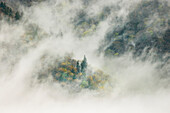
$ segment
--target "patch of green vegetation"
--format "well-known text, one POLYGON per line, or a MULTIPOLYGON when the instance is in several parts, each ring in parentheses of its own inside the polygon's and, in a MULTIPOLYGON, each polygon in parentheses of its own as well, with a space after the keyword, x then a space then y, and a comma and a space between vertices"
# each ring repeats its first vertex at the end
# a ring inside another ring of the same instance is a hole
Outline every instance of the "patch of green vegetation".
POLYGON ((86 57, 84 55, 84 59, 82 61, 78 61, 70 58, 71 57, 66 57, 63 61, 59 63, 58 67, 51 71, 55 72, 54 73, 53 76, 56 81, 67 84, 68 83, 74 83, 79 84, 80 88, 98 89, 104 89, 105 84, 108 80, 109 76, 105 74, 100 70, 98 70, 92 73, 92 70, 86 67, 88 67, 88 66, 86 57))
POLYGON ((16 20, 20 20, 22 16, 22 14, 17 11, 16 12, 11 8, 4 2, 0 2, 0 13, 1 13, 8 17, 16 20))

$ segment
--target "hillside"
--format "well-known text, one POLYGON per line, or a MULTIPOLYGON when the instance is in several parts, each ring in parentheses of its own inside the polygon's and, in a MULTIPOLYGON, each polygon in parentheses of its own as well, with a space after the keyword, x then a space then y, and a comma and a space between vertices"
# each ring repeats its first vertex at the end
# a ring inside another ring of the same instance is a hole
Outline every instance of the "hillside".
POLYGON ((170 53, 170 40, 169 42, 170 36, 170 8, 168 5, 167 1, 162 2, 157 0, 152 0, 150 1, 143 1, 138 5, 135 8, 128 16, 128 20, 123 24, 118 20, 118 24, 110 30, 111 31, 106 34, 106 43, 107 49, 105 50, 107 55, 108 54, 113 55, 122 54, 130 50, 133 50, 135 54, 140 55, 147 47, 147 51, 151 50, 152 49, 159 54, 170 53))
POLYGON ((9 6, 8 5, 6 2, 0 2, 0 18, 3 19, 5 17, 9 18, 7 19, 12 19, 19 20, 20 19, 22 14, 17 11, 16 11, 12 8, 9 6))
POLYGON ((0 0, 0 113, 170 113, 170 22, 170 0, 0 0))

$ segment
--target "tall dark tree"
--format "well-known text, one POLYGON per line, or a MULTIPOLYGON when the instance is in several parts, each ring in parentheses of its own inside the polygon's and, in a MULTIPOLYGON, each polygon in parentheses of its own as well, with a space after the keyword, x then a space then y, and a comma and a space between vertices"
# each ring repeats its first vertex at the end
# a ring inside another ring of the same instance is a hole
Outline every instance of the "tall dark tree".
POLYGON ((78 74, 79 72, 80 74, 80 66, 79 61, 77 61, 77 65, 76 66, 78 74))
POLYGON ((12 17, 12 9, 10 7, 9 12, 9 16, 12 17))
POLYGON ((9 8, 7 6, 4 10, 4 14, 7 15, 9 14, 9 8))
POLYGON ((84 58, 81 64, 81 72, 84 73, 85 73, 85 72, 87 68, 87 60, 85 55, 84 54, 84 58))
POLYGON ((4 3, 2 1, 0 4, 0 7, 4 8, 2 7, 4 7, 4 3))
POLYGON ((2 3, 1 1, 0 6, 2 9, 1 8, 2 12, 5 12, 6 8, 6 5, 3 1, 2 3))
POLYGON ((22 17, 21 16, 18 11, 15 13, 15 19, 18 20, 22 17))
POLYGON ((6 4, 3 2, 1 2, 0 5, 0 7, 4 8, 2 9, 6 8, 6 4))

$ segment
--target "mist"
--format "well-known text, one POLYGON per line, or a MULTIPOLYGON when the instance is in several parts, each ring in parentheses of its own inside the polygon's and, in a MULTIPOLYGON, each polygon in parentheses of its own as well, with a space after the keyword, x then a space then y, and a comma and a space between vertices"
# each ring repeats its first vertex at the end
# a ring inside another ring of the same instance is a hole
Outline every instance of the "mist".
MULTIPOLYGON (((83 113, 162 113, 170 113, 169 104, 170 106, 170 71, 169 73, 170 65, 169 60, 163 61, 156 58, 157 54, 151 50, 148 52, 144 51, 140 56, 136 57, 133 56, 133 51, 127 51, 123 54, 117 57, 107 57, 104 50, 113 42, 106 41, 107 33, 114 27, 116 27, 120 24, 125 24, 128 20, 128 14, 134 10, 137 5, 141 3, 142 0, 83 0, 48 0, 50 1, 35 2, 29 7, 20 4, 18 7, 24 14, 21 20, 13 22, 8 22, 5 20, 0 20, 0 87, 0 113, 83 113), (110 76, 109 85, 103 90, 101 89, 97 90, 83 89, 79 92, 74 92, 74 87, 63 88, 59 82, 55 82, 50 74, 44 79, 40 81, 38 77, 41 72, 47 71, 49 66, 55 66, 56 60, 61 60, 69 54, 73 59, 80 60, 86 55, 89 66, 95 70, 99 69, 110 76), (86 31, 83 31, 79 24, 84 18, 88 20, 88 18, 96 18, 95 31, 92 27, 86 36, 86 31), (105 19, 96 19, 98 14, 106 8, 104 7, 109 7, 111 13, 107 15, 105 19), (85 15, 83 19, 79 17, 82 13, 85 15), (117 21, 117 18, 122 21, 117 21)), ((164 59, 169 58, 169 53, 163 55, 164 59)), ((154 14, 150 21, 154 20, 156 18, 154 14)), ((165 31, 160 26, 161 31, 165 31)))

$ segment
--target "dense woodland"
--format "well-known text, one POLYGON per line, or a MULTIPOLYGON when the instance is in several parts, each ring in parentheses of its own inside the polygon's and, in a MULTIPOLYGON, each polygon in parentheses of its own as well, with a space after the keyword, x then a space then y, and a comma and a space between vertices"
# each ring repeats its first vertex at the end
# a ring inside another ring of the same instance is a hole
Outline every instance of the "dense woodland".
MULTIPOLYGON (((22 14, 17 11, 15 11, 11 8, 4 2, 0 2, 0 12, 1 16, 5 16, 8 18, 15 19, 15 20, 19 20, 20 19, 22 14)), ((1 17, 1 18, 2 18, 3 17, 1 17)))
MULTIPOLYGON (((52 74, 54 81, 59 82, 66 85, 72 83, 70 84, 74 84, 79 85, 80 88, 99 89, 104 89, 105 85, 108 83, 109 79, 109 75, 106 74, 100 70, 95 71, 93 72, 92 68, 88 66, 87 60, 85 56, 84 55, 84 59, 81 61, 76 60, 71 58, 72 57, 65 57, 63 61, 57 61, 56 63, 56 67, 51 68, 50 67, 48 71, 53 73, 52 74)), ((46 74, 43 76, 47 76, 46 74)))
MULTIPOLYGON (((81 39, 84 38, 89 37, 94 34, 97 30, 100 23, 108 19, 108 17, 112 19, 115 23, 111 24, 110 28, 109 28, 104 36, 104 39, 100 45, 98 49, 98 53, 104 52, 105 57, 118 57, 128 52, 132 52, 134 56, 140 56, 145 50, 148 54, 150 50, 154 50, 160 58, 166 54, 170 53, 170 19, 169 12, 170 14, 170 8, 167 2, 161 2, 157 0, 149 0, 147 1, 143 0, 132 10, 131 10, 127 16, 127 20, 123 22, 122 17, 115 16, 117 12, 122 9, 119 5, 112 5, 103 7, 100 12, 94 15, 88 15, 87 10, 81 9, 76 13, 74 18, 72 18, 70 24, 73 25, 73 29, 76 33, 74 35, 81 39)), ((104 88, 105 84, 109 81, 109 75, 107 75, 103 72, 99 70, 94 72, 93 69, 88 66, 87 59, 84 55, 84 59, 81 61, 67 57, 62 61, 56 62, 56 66, 49 69, 48 72, 52 74, 53 79, 57 82, 60 82, 65 84, 74 83, 79 85, 80 87, 85 88, 93 89, 104 88)), ((32 24, 27 26, 26 31, 22 38, 23 42, 28 44, 28 47, 32 45, 36 46, 38 40, 40 40, 49 34, 45 32, 37 25, 32 24)), ((0 15, 1 19, 6 16, 9 19, 16 20, 16 21, 20 20, 23 14, 19 11, 15 11, 14 9, 10 7, 4 2, 0 2, 0 15)), ((23 1, 25 0, 20 0, 21 2, 27 4, 27 3, 31 4, 33 0, 23 1)), ((65 7, 62 3, 55 6, 59 9, 65 7)), ((88 0, 84 5, 84 7, 88 7, 88 0)), ((44 74, 39 74, 47 77, 48 73, 44 74)), ((72 3, 70 0, 67 4, 72 3)))
MULTIPOLYGON (((85 55, 82 61, 73 59, 72 57, 68 56, 67 56, 63 58, 65 59, 60 59, 56 60, 54 64, 53 62, 52 65, 48 65, 48 69, 47 69, 40 71, 38 80, 47 80, 47 78, 51 76, 54 82, 59 83, 64 87, 67 86, 72 86, 73 90, 76 87, 77 90, 85 89, 96 90, 102 89, 102 90, 106 88, 108 89, 110 82, 109 77, 110 79, 110 76, 102 71, 103 70, 95 69, 88 64, 86 56, 85 55)), ((44 59, 45 61, 45 56, 44 59)), ((42 65, 44 65, 43 63, 42 65)))

